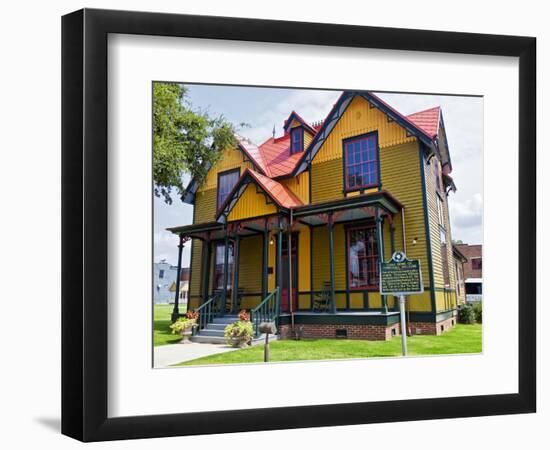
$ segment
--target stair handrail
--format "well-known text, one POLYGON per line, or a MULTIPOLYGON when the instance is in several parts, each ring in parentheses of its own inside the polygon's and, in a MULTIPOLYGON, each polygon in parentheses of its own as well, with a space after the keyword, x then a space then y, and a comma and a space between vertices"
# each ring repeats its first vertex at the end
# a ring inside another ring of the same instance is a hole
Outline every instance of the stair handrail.
POLYGON ((202 329, 216 317, 218 317, 221 313, 221 308, 220 301, 221 297, 220 293, 214 293, 210 298, 195 310, 198 315, 197 324, 193 329, 192 334, 194 335, 202 329))
POLYGON ((276 321, 279 315, 279 307, 280 303, 279 288, 277 287, 262 300, 259 305, 252 309, 250 313, 250 319, 253 325, 255 337, 260 336, 259 327, 260 323, 270 321, 276 321))

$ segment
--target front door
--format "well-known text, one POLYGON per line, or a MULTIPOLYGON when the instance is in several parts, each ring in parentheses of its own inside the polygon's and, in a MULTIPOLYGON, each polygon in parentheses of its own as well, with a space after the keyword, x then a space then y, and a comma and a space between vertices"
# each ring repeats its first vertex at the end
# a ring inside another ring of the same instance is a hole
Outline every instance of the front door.
POLYGON ((298 235, 294 232, 291 239, 291 255, 290 259, 292 274, 292 279, 291 288, 289 289, 290 285, 289 280, 289 263, 288 240, 288 235, 284 235, 282 243, 283 246, 282 251, 282 268, 283 272, 281 288, 281 312, 290 312, 290 297, 292 300, 292 311, 296 311, 296 298, 298 290, 297 267, 297 247, 298 235))

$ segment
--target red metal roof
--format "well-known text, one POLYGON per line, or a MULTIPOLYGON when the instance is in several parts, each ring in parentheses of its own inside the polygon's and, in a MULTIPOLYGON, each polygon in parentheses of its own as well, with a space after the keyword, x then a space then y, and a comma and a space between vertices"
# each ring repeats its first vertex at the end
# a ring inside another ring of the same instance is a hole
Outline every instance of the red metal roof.
POLYGON ((406 116, 409 121, 413 122, 417 127, 421 129, 429 136, 433 139, 437 136, 439 131, 440 115, 441 108, 438 106, 432 108, 417 112, 406 116))
POLYGON ((266 175, 273 177, 277 177, 290 174, 303 153, 298 153, 290 154, 290 139, 288 134, 278 138, 271 138, 259 146, 259 150, 268 169, 266 175))
POLYGON ((285 208, 294 208, 298 206, 302 206, 303 202, 291 191, 286 187, 280 183, 251 169, 247 169, 251 176, 255 179, 262 189, 271 196, 276 203, 285 208))
MULTIPOLYGON (((276 138, 270 138, 263 143, 257 146, 244 138, 238 137, 240 145, 243 149, 256 164, 257 167, 268 177, 274 178, 289 175, 292 173, 304 152, 290 154, 290 140, 289 135, 286 131, 284 135, 276 138)), ((440 110, 439 106, 405 116, 397 111, 377 96, 371 93, 372 97, 373 96, 402 118, 418 128, 433 139, 437 136, 439 130, 440 110)), ((294 110, 285 122, 285 127, 291 116, 307 125, 308 131, 312 131, 314 136, 321 129, 323 122, 320 122, 313 125, 307 124, 294 110)))
POLYGON ((239 145, 241 148, 248 156, 260 169, 265 174, 269 174, 269 168, 266 164, 258 146, 247 139, 241 136, 237 135, 236 137, 239 145))

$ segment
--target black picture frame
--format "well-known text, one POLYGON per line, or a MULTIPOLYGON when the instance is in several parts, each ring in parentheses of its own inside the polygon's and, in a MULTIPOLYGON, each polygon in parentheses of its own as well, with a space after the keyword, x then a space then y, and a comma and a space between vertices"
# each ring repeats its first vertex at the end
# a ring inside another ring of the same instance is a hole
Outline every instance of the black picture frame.
POLYGON ((84 9, 62 17, 62 433, 83 441, 92 441, 342 425, 536 412, 536 207, 536 39, 531 37, 462 33, 234 18, 84 9), (107 269, 107 36, 111 33, 248 41, 489 55, 515 56, 519 58, 519 318, 519 393, 457 397, 258 409, 107 418, 107 269))

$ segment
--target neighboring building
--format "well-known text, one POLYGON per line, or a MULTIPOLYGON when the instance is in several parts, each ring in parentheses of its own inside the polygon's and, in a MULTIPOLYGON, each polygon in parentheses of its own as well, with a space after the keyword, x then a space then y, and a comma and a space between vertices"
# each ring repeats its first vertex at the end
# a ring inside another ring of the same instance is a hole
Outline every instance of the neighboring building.
POLYGON ((482 245, 457 244, 456 246, 459 251, 467 258, 467 262, 464 265, 464 273, 465 279, 476 278, 482 278, 482 245))
MULTIPOLYGON (((183 312, 187 311, 188 298, 189 284, 189 268, 182 268, 181 271, 180 283, 179 306, 179 310, 183 312)), ((177 288, 177 284, 175 280, 170 287, 170 291, 172 294, 172 298, 169 303, 174 303, 175 299, 175 292, 177 288)))
POLYGON ((169 290, 175 281, 177 276, 177 267, 166 262, 166 260, 162 260, 157 263, 153 263, 153 298, 155 304, 167 304, 174 301, 174 294, 169 290))
POLYGON ((457 246, 453 244, 453 259, 455 267, 456 279, 456 284, 457 302, 459 306, 465 304, 466 300, 465 282, 464 275, 464 264, 468 262, 466 256, 461 253, 457 246))
POLYGON ((466 303, 482 302, 482 245, 476 245, 460 244, 456 247, 467 259, 463 266, 464 267, 464 271, 466 294, 466 303))
POLYGON ((394 297, 379 295, 379 260, 388 260, 394 251, 401 250, 421 262, 425 293, 408 297, 409 327, 413 333, 439 334, 456 324, 456 267, 453 261, 452 239, 447 194, 456 188, 450 175, 452 168, 441 109, 437 106, 405 117, 371 92, 344 92, 323 122, 311 125, 293 111, 284 123, 284 134, 256 145, 239 136, 237 148, 227 149, 218 163, 210 169, 202 183, 192 180, 182 200, 195 206, 193 225, 170 228, 183 242, 192 238, 189 300, 191 308, 198 309, 205 323, 217 316, 260 307, 260 312, 253 311, 253 318, 277 320, 281 338, 299 331, 303 337, 341 337, 371 339, 388 339, 400 333, 398 303, 394 297))

